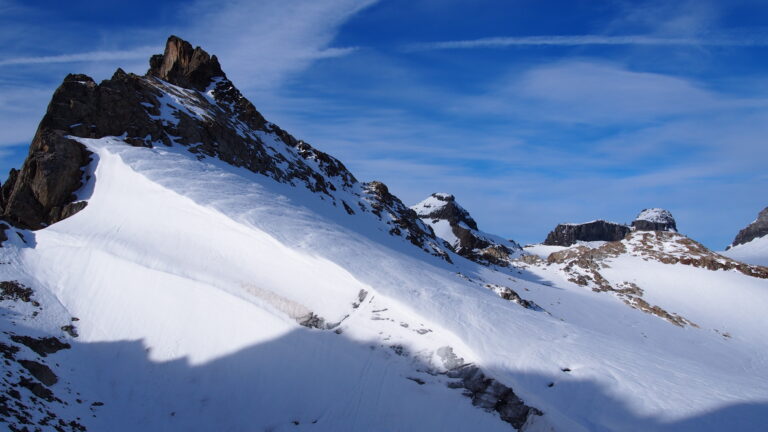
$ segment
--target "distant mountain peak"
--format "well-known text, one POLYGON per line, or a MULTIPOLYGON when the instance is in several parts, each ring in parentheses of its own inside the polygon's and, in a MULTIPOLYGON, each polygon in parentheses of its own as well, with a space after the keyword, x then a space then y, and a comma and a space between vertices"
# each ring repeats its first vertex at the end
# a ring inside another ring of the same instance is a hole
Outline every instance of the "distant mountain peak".
POLYGON ((426 199, 412 207, 422 219, 440 219, 447 220, 453 224, 465 223, 470 229, 478 230, 477 222, 470 216, 469 212, 456 202, 454 195, 446 193, 433 193, 426 199))
POLYGON ((509 260, 517 256, 522 249, 516 242, 480 231, 476 222, 471 216, 469 212, 458 203, 453 195, 448 193, 433 193, 423 201, 411 207, 421 219, 435 231, 436 235, 446 241, 456 253, 481 264, 494 264, 504 266, 509 265, 509 260))
POLYGON ((672 231, 677 232, 676 222, 670 211, 660 208, 649 208, 641 211, 632 223, 633 228, 640 231, 672 231))

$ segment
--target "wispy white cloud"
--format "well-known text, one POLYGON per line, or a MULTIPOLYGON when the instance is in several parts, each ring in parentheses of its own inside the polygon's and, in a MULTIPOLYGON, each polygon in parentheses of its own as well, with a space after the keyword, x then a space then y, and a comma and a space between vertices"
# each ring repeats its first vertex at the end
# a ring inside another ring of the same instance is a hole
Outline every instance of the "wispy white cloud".
POLYGON ((146 58, 160 49, 161 45, 149 46, 139 47, 127 50, 103 51, 94 51, 68 54, 64 54, 45 56, 36 56, 18 57, 0 60, 0 66, 59 63, 91 62, 121 60, 126 60, 146 58))
POLYGON ((749 109, 768 109, 768 98, 762 95, 743 97, 718 93, 693 80, 666 74, 633 70, 619 64, 592 59, 578 59, 539 65, 524 71, 514 73, 492 84, 486 94, 466 97, 460 105, 488 115, 572 124, 586 124, 607 126, 612 124, 633 125, 654 120, 726 110, 749 109))
POLYGON ((336 47, 332 45, 341 25, 359 11, 373 4, 377 0, 332 0, 328 1, 300 0, 290 2, 271 0, 255 2, 243 0, 217 1, 199 0, 184 11, 186 25, 178 30, 181 36, 217 55, 229 77, 248 95, 249 91, 270 92, 317 60, 343 56, 354 52, 356 47, 336 47))
POLYGON ((618 36, 596 35, 545 35, 543 36, 504 37, 494 37, 464 40, 445 41, 422 43, 408 45, 406 49, 412 51, 453 49, 496 48, 522 46, 566 46, 609 45, 645 45, 668 46, 768 46, 768 37, 761 35, 734 37, 721 36, 717 37, 670 37, 647 35, 622 35, 618 36))

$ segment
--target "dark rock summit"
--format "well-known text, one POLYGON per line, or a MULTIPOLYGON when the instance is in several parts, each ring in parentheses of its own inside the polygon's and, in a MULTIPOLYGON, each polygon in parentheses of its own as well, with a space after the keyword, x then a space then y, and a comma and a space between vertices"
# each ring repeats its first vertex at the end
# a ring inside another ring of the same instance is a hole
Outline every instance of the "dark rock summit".
POLYGON ((729 248, 738 245, 747 243, 757 238, 760 238, 768 235, 768 207, 767 207, 760 211, 756 220, 743 229, 739 231, 729 248))
POLYGON ((439 219, 446 220, 452 225, 458 225, 462 223, 466 225, 471 229, 478 230, 477 222, 470 216, 469 212, 459 205, 456 201, 453 195, 445 193, 433 193, 430 197, 437 201, 433 204, 424 202, 419 212, 419 216, 426 219, 439 219))
POLYGON ((650 208, 642 210, 640 213, 632 223, 633 229, 640 231, 670 231, 677 232, 676 222, 671 213, 667 210, 659 208, 650 208))
POLYGON ((617 241, 621 240, 632 230, 626 225, 600 220, 595 221, 579 224, 559 224, 554 230, 549 233, 544 242, 544 245, 570 246, 580 241, 617 241))
POLYGON ((164 54, 160 55, 155 55, 150 58, 150 68, 147 74, 184 88, 190 88, 202 91, 206 90, 213 80, 217 77, 226 78, 215 55, 211 56, 199 47, 193 48, 190 43, 175 36, 170 36, 167 42, 164 54))

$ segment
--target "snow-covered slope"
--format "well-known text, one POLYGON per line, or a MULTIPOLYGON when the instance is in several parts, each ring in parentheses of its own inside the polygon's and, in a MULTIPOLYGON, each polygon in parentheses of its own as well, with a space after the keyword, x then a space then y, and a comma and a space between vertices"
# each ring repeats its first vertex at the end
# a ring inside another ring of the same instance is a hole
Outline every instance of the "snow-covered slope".
MULTIPOLYGON (((96 138, 68 135, 91 155, 74 200, 80 210, 43 229, 7 228, 0 259, 0 341, 6 373, 0 380, 0 419, 19 429, 27 422, 44 430, 143 431, 361 430, 692 431, 761 431, 768 423, 768 330, 764 324, 768 288, 763 269, 728 260, 675 233, 636 232, 620 242, 562 248, 544 259, 527 253, 505 267, 481 265, 452 252, 381 183, 359 183, 331 158, 266 123, 226 122, 220 100, 207 98, 206 89, 182 88, 152 77, 136 77, 136 86, 151 85, 163 108, 150 109, 162 126, 158 134, 176 131, 190 136, 170 135, 141 147, 128 132, 96 138), (241 132, 255 153, 266 155, 262 165, 232 162, 217 141, 191 143, 192 135, 203 139, 227 123, 241 132)), ((40 214, 42 222, 62 215, 52 209, 40 214)))
POLYGON ((18 239, 3 248, 2 278, 22 281, 35 290, 46 312, 23 322, 32 329, 62 335, 58 327, 79 316, 72 348, 56 354, 56 361, 68 366, 54 371, 89 401, 84 407, 72 400, 63 411, 78 415, 90 430, 293 430, 295 422, 322 430, 428 429, 433 430, 478 424, 489 430, 507 430, 510 426, 474 407, 459 391, 447 388, 448 377, 434 374, 446 370, 437 349, 451 345, 469 361, 472 352, 447 331, 381 294, 360 276, 381 276, 382 270, 365 270, 373 258, 393 272, 381 250, 365 252, 372 242, 327 220, 299 202, 326 204, 302 190, 271 185, 244 170, 230 170, 218 163, 202 163, 187 155, 185 149, 150 150, 131 147, 116 139, 84 141, 97 157, 90 190, 82 190, 90 205, 78 214, 45 230, 23 233, 26 243, 18 239), (312 312, 334 326, 332 331, 311 330, 297 324, 312 312), (367 259, 341 258, 351 250, 371 256, 367 259), (450 411, 439 416, 420 414, 445 409, 450 411), (90 409, 91 400, 105 405, 90 409))

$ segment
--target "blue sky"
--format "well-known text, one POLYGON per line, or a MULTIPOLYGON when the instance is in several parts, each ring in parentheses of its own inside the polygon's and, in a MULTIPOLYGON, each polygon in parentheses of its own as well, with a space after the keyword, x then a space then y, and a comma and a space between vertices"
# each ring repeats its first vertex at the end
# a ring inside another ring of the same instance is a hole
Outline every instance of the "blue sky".
POLYGON ((768 144, 768 3, 761 1, 603 1, 313 0, 117 2, 0 1, 0 167, 3 173, 20 163, 53 91, 68 72, 84 72, 98 79, 108 78, 117 67, 144 74, 150 54, 161 52, 167 35, 176 34, 218 56, 226 73, 267 118, 341 160, 362 180, 382 180, 409 205, 436 191, 454 193, 484 229, 525 243, 538 242, 558 223, 604 219, 627 222, 646 206, 671 209, 681 231, 715 249, 721 249, 768 204, 768 144))

